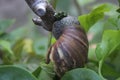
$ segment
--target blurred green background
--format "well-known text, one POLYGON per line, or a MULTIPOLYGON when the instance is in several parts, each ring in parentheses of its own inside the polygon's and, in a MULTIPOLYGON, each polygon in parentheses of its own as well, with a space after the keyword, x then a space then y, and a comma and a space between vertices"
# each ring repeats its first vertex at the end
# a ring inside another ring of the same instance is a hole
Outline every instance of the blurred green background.
MULTIPOLYGON (((37 69, 39 69, 39 66, 42 66, 43 70, 50 72, 51 76, 52 75, 55 73, 51 73, 51 66, 46 66, 45 61, 45 57, 48 49, 50 33, 49 32, 44 30, 41 26, 37 26, 33 24, 32 19, 35 15, 30 9, 24 0, 0 0, 0 66, 3 65, 14 65, 26 68, 27 69, 31 72, 33 72, 37 69)), ((90 45, 89 56, 90 63, 88 65, 89 68, 92 69, 97 72, 98 66, 98 61, 96 58, 95 52, 96 44, 100 42, 102 38, 103 31, 107 29, 115 29, 117 28, 112 26, 116 26, 117 19, 118 15, 115 11, 118 7, 118 5, 119 5, 117 0, 58 0, 57 4, 56 9, 58 12, 61 11, 67 12, 69 14, 73 16, 79 16, 82 14, 90 13, 90 11, 94 9, 97 6, 101 4, 107 3, 108 4, 111 6, 111 10, 109 13, 105 14, 105 18, 99 21, 94 25, 92 27, 89 31, 88 33, 88 37, 90 45)), ((118 70, 120 70, 120 65, 118 65, 116 64, 119 64, 119 59, 118 57, 114 55, 116 59, 113 62, 112 67, 114 64, 114 66, 117 65, 117 71, 118 70)), ((48 76, 47 76, 45 71, 44 71, 40 74, 42 79, 39 80, 47 80, 48 78, 49 77, 49 80, 53 80, 48 76), (45 77, 43 76, 42 75, 46 75, 45 77), (46 76, 46 79, 43 79, 45 78, 46 76)), ((107 60, 108 60, 108 63, 112 63, 110 61, 110 59, 114 57, 110 56, 107 60)), ((106 72, 106 73, 102 74, 105 75, 106 77, 110 77, 107 74, 112 75, 106 72)), ((56 42, 55 41, 54 37, 53 39, 52 37, 52 43, 56 42)), ((119 75, 115 73, 115 78, 119 76, 119 75)), ((117 54, 120 53, 119 49, 117 53, 117 54)), ((120 24, 120 20, 119 19, 118 24, 120 24)), ((106 69, 108 66, 104 65, 106 69)), ((120 30, 120 26, 118 26, 119 28, 120 30)), ((107 64, 109 65, 112 65, 111 64, 107 64)), ((111 70, 110 66, 109 69, 111 70)))

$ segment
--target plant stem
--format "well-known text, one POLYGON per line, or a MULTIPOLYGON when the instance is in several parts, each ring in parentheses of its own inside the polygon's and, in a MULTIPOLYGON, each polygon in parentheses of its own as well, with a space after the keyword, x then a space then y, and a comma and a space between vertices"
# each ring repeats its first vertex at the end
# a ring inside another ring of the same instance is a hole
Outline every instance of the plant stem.
MULTIPOLYGON (((58 0, 52 0, 50 1, 54 9, 56 9, 56 5, 58 0)), ((48 49, 51 45, 52 33, 51 31, 49 35, 49 39, 48 42, 49 40, 48 45, 48 49)))
POLYGON ((50 31, 48 41, 48 47, 47 47, 48 49, 51 45, 52 33, 50 31))
POLYGON ((79 5, 77 0, 73 0, 76 7, 79 14, 80 15, 82 15, 82 10, 80 5, 79 5))

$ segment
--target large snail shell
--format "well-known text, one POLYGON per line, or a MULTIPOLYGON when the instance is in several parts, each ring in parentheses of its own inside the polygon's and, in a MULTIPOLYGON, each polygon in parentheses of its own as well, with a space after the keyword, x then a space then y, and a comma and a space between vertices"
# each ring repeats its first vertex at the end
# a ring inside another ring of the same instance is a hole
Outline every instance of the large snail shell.
POLYGON ((88 42, 87 37, 83 29, 79 26, 74 25, 72 26, 66 27, 64 28, 62 33, 58 40, 57 39, 56 43, 51 46, 48 53, 47 57, 48 63, 51 60, 55 65, 56 70, 55 68, 55 70, 58 76, 60 77, 67 71, 75 68, 82 67, 84 66, 87 61, 88 46, 88 42))

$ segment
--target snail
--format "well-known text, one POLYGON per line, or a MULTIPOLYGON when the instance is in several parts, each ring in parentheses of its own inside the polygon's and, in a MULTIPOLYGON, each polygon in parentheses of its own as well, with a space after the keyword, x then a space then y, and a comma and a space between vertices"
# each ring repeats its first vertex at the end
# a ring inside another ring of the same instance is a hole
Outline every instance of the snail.
POLYGON ((70 17, 72 16, 67 16, 60 20, 55 22, 53 25, 53 30, 52 32, 54 36, 57 40, 56 43, 53 44, 50 48, 48 52, 47 59, 48 64, 50 60, 53 62, 54 62, 56 70, 57 75, 61 77, 66 72, 70 70, 75 68, 84 67, 84 66, 87 61, 88 46, 88 42, 87 37, 84 30, 81 28, 77 19, 78 18, 70 17))
POLYGON ((77 17, 73 17, 69 15, 64 14, 63 12, 56 14, 55 10, 51 7, 49 3, 44 0, 26 0, 26 1, 31 8, 39 17, 33 19, 33 22, 37 25, 42 25, 44 29, 48 30, 48 31, 52 32, 52 33, 56 39, 56 41, 49 49, 47 55, 46 61, 47 65, 51 60, 54 63, 55 69, 56 74, 60 77, 62 77, 65 73, 66 72, 72 69, 78 68, 80 67, 84 67, 85 63, 86 64, 88 56, 88 40, 86 34, 84 30, 80 25, 79 21, 78 21, 77 17), (40 9, 44 9, 39 11, 42 11, 42 15, 39 14, 41 13, 36 11, 40 9), (33 7, 30 6, 34 4, 34 7, 32 6, 33 7), (41 4, 42 8, 40 6, 41 4))

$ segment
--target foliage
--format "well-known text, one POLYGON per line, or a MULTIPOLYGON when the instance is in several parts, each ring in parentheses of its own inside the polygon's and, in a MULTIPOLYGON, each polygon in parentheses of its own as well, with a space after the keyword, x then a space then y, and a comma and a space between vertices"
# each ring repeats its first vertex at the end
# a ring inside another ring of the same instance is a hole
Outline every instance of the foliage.
MULTIPOLYGON (((89 51, 88 60, 89 60, 85 67, 86 68, 80 68, 74 69, 65 73, 61 80, 120 80, 120 51, 120 10, 120 6, 118 6, 114 4, 109 3, 105 3, 103 4, 99 4, 91 6, 90 12, 86 14, 82 15, 79 16, 78 19, 88 35, 88 39, 90 36, 89 43, 89 51)), ((53 63, 47 64, 45 64, 46 55, 48 48, 49 42, 48 37, 45 37, 42 32, 40 33, 39 29, 36 28, 30 20, 26 25, 25 25, 13 30, 9 32, 6 31, 12 26, 12 24, 16 21, 14 20, 0 20, 0 80, 55 80, 55 74, 53 66, 53 63)), ((79 4, 83 7, 92 2, 96 0, 78 0, 79 4)), ((57 1, 53 2, 54 6, 60 7, 55 3, 62 4, 59 0, 55 0, 57 1)), ((53 44, 56 40, 52 37, 51 43, 53 44)), ((120 5, 120 0, 118 0, 118 1, 120 5)), ((65 2, 67 3, 67 0, 65 2)))
POLYGON ((12 66, 3 66, 1 67, 0 68, 0 80, 37 80, 33 75, 28 72, 28 71, 18 67, 12 66))
POLYGON ((76 69, 70 71, 65 74, 61 80, 101 80, 101 78, 93 71, 89 69, 82 68, 78 69, 80 68, 76 69))
POLYGON ((92 11, 91 12, 91 13, 83 15, 79 17, 79 21, 80 21, 82 26, 83 26, 86 31, 88 31, 90 27, 94 25, 96 22, 104 17, 104 12, 111 10, 110 9, 110 7, 106 4, 104 4, 96 8, 92 11))

